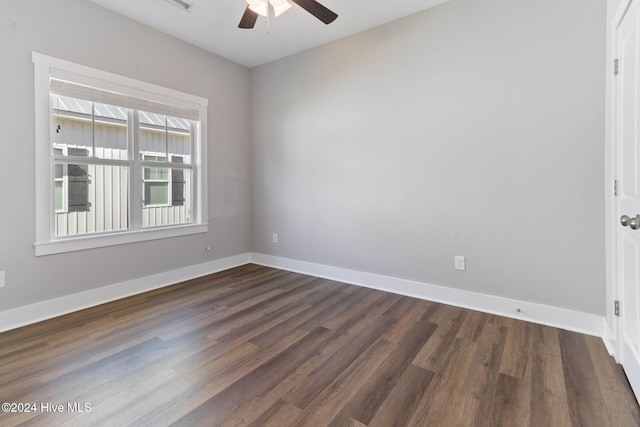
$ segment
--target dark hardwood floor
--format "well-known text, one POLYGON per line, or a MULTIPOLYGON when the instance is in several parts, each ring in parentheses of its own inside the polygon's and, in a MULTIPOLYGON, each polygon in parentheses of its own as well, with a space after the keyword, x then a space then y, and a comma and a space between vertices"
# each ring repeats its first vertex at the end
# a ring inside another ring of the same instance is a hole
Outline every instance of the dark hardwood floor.
POLYGON ((28 425, 57 426, 163 426, 405 426, 640 426, 640 410, 622 370, 610 357, 600 339, 563 330, 254 265, 249 265, 107 304, 0 334, 0 402, 30 405, 31 412, 0 412, 0 426, 28 425))

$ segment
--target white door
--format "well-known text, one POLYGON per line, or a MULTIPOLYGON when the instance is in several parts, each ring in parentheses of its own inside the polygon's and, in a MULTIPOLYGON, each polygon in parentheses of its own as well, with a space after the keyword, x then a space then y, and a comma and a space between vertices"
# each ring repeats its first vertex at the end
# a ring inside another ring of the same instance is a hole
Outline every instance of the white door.
POLYGON ((619 335, 620 339, 620 360, 636 396, 640 399, 640 133, 640 1, 634 0, 617 28, 617 44, 619 63, 619 73, 615 80, 617 99, 617 157, 618 193, 616 210, 618 223, 616 235, 618 250, 617 255, 620 307, 619 335))

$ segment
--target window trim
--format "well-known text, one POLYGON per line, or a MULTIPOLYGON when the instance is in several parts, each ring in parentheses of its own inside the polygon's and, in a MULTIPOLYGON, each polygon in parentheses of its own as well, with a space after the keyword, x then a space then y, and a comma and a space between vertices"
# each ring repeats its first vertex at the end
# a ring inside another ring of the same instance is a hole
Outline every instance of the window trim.
POLYGON ((38 256, 167 238, 208 232, 208 226, 206 185, 207 181, 207 99, 67 61, 41 54, 32 51, 32 60, 34 64, 35 161, 35 255, 38 256), (67 76, 71 81, 155 103, 197 111, 199 123, 195 130, 194 139, 193 168, 195 168, 192 179, 194 197, 191 216, 192 223, 148 228, 137 228, 133 218, 130 223, 130 230, 58 238, 54 237, 55 205, 55 189, 52 184, 55 179, 55 168, 51 163, 52 143, 52 124, 50 98, 50 79, 53 74, 56 78, 67 76))

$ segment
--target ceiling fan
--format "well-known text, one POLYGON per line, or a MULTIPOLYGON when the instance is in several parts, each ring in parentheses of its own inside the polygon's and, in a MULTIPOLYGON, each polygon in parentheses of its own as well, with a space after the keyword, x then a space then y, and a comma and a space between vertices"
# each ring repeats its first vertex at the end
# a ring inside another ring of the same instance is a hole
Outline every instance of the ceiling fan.
MULTIPOLYGON (((259 15, 264 16, 268 19, 269 13, 269 5, 273 8, 275 18, 290 8, 291 4, 286 0, 245 0, 248 4, 237 28, 246 29, 253 29, 259 15)), ((329 24, 336 19, 338 15, 321 4, 314 0, 290 0, 304 9, 325 24, 329 24)))

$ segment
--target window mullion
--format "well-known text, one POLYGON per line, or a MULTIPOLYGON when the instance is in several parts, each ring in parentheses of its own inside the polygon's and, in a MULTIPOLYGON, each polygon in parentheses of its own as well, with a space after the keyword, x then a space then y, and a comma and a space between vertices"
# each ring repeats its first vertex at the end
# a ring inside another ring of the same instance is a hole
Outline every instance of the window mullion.
POLYGON ((192 157, 191 155, 191 165, 193 165, 193 171, 190 180, 191 185, 189 197, 191 198, 192 202, 191 210, 192 208, 191 217, 193 222, 202 222, 209 219, 208 218, 204 218, 200 215, 201 209, 200 203, 201 203, 200 197, 196 197, 199 193, 198 180, 199 173, 198 170, 198 166, 202 160, 198 157, 201 155, 200 148, 196 146, 196 140, 200 138, 199 131, 199 126, 198 128, 193 120, 190 124, 190 140, 192 157))
POLYGON ((168 119, 166 115, 165 116, 165 127, 164 131, 165 135, 165 157, 167 160, 171 160, 169 158, 169 149, 168 130, 168 119))
POLYGON ((140 161, 139 120, 139 116, 138 111, 133 110, 129 110, 129 117, 131 125, 129 128, 131 152, 130 157, 132 161, 130 185, 130 208, 132 229, 136 230, 142 228, 143 200, 143 194, 142 169, 140 161))
MULTIPOLYGON (((172 169, 167 167, 167 201, 168 205, 172 206, 172 169)), ((169 153, 169 139, 168 122, 168 118, 169 117, 165 116, 165 137, 166 145, 165 143, 166 153, 166 161, 171 163, 172 159, 169 153)))
POLYGON ((96 154, 96 139, 95 118, 95 103, 93 102, 91 103, 92 111, 91 117, 92 133, 92 157, 97 157, 96 154))
POLYGON ((74 156, 57 156, 53 158, 55 163, 66 164, 97 165, 122 166, 129 167, 132 162, 128 160, 110 159, 93 158, 74 156))
MULTIPOLYGON (((165 138, 165 158, 167 162, 171 161, 169 153, 169 142, 168 121, 168 117, 166 114, 164 118, 164 122, 165 130, 164 128, 165 138)), ((166 169, 170 179, 167 180, 167 200, 169 205, 171 205, 171 192, 172 190, 170 177, 171 169, 166 169)))

